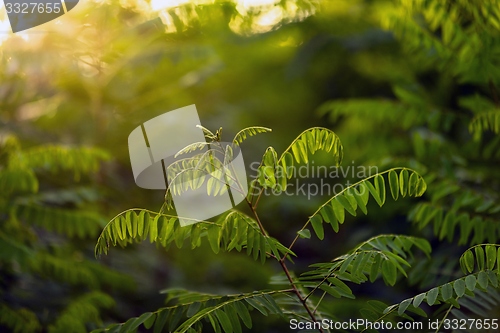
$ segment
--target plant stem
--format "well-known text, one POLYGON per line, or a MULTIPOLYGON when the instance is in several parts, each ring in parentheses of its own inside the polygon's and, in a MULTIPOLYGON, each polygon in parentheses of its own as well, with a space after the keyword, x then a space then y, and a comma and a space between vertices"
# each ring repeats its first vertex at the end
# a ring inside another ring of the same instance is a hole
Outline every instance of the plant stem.
MULTIPOLYGON (((307 304, 307 299, 304 297, 296 286, 285 262, 283 258, 275 257, 281 266, 291 286, 293 291, 296 295, 304 308, 313 322, 317 322, 316 316, 311 310, 307 304)), ((268 236, 261 222, 257 212, 253 206, 250 200, 246 199, 247 202, 257 222, 262 233, 266 236, 268 236)), ((324 333, 324 330, 322 328, 318 328, 321 333, 324 333)))
MULTIPOLYGON (((295 285, 288 269, 286 265, 286 263, 281 260, 279 260, 279 262, 289 281, 292 288, 294 292, 297 296, 313 322, 317 322, 315 315, 311 310, 307 304, 307 299, 304 298, 298 289, 295 285)), ((323 329, 320 326, 319 331, 322 333, 324 333, 323 329)))

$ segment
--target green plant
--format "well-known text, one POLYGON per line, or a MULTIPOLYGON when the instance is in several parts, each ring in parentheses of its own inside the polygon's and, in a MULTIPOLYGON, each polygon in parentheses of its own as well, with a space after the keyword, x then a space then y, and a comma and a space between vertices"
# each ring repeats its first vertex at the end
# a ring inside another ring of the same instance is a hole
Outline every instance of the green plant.
POLYGON ((0 145, 0 259, 1 296, 0 307, 0 328, 13 332, 87 332, 89 327, 101 325, 101 311, 112 307, 116 301, 104 290, 112 286, 122 290, 130 290, 133 286, 131 279, 117 272, 86 258, 84 246, 70 243, 76 240, 82 241, 95 236, 103 226, 104 216, 88 208, 88 204, 98 197, 96 190, 89 186, 92 174, 99 170, 100 163, 109 158, 105 152, 95 148, 54 145, 42 145, 24 149, 15 137, 9 135, 0 145), (55 305, 51 299, 62 294, 61 298, 55 305), (43 295, 49 291, 50 297, 43 295))
MULTIPOLYGON (((242 191, 242 187, 233 170, 217 173, 212 170, 220 170, 232 156, 233 147, 220 144, 220 137, 204 128, 205 135, 210 141, 207 152, 183 159, 168 167, 171 176, 164 206, 159 213, 143 209, 132 209, 122 212, 110 221, 101 233, 96 246, 96 255, 107 253, 110 246, 125 246, 131 243, 148 240, 166 249, 173 243, 180 248, 187 245, 193 248, 199 247, 205 238, 214 252, 235 250, 244 252, 263 263, 270 258, 279 264, 283 273, 274 279, 274 284, 285 285, 285 289, 272 289, 234 295, 213 295, 184 290, 166 290, 168 302, 173 300, 177 303, 133 318, 122 324, 115 324, 93 332, 135 332, 140 325, 158 332, 167 327, 168 331, 183 332, 202 332, 204 322, 208 322, 216 332, 242 332, 242 326, 253 327, 249 310, 256 310, 266 316, 270 314, 312 322, 317 322, 324 319, 339 320, 327 310, 325 304, 329 298, 355 298, 348 283, 359 284, 382 277, 385 283, 391 286, 395 284, 399 275, 407 276, 407 269, 411 264, 415 247, 429 256, 431 249, 429 243, 421 238, 402 235, 379 235, 361 243, 348 253, 340 256, 327 263, 314 263, 312 269, 297 276, 288 268, 296 255, 292 249, 298 240, 311 238, 311 227, 319 241, 324 239, 326 224, 336 233, 345 220, 345 211, 354 216, 360 211, 367 215, 367 204, 371 196, 380 207, 384 205, 388 196, 396 200, 401 196, 420 197, 427 187, 424 179, 416 172, 407 168, 394 168, 370 176, 344 188, 321 205, 308 219, 288 247, 268 234, 257 210, 264 189, 283 191, 293 174, 292 170, 299 162, 308 163, 310 155, 318 151, 329 153, 337 166, 342 162, 343 148, 337 135, 329 129, 316 127, 302 132, 279 157, 273 146, 267 148, 260 163, 258 175, 250 182, 250 190, 246 199, 251 215, 233 209, 213 221, 197 221, 193 224, 181 227, 177 216, 163 212, 172 208, 169 198, 171 194, 199 188, 206 183, 208 195, 217 195, 224 192, 229 188, 233 191, 242 191)), ((233 145, 239 145, 246 137, 270 130, 260 127, 251 127, 239 132, 233 140, 233 145)), ((190 145, 181 151, 177 155, 207 146, 205 142, 190 145)), ((418 304, 409 305, 405 307, 418 312, 418 304)))
MULTIPOLYGON (((341 137, 347 130, 361 147, 352 147, 357 150, 369 143, 383 149, 365 152, 359 159, 386 166, 404 163, 414 168, 425 177, 428 187, 425 198, 412 207, 405 207, 416 232, 435 244, 432 257, 421 261, 409 275, 409 285, 421 292, 416 296, 407 298, 388 308, 381 306, 371 306, 363 311, 373 321, 396 315, 404 316, 407 305, 419 306, 423 300, 430 305, 441 305, 430 315, 440 321, 437 330, 450 328, 442 326, 451 319, 460 320, 491 318, 498 314, 498 246, 500 233, 498 196, 499 184, 498 162, 499 158, 499 106, 498 89, 500 78, 498 68, 500 13, 497 1, 397 1, 381 17, 381 25, 401 41, 396 57, 405 60, 391 68, 391 77, 384 83, 392 87, 393 96, 381 98, 354 98, 338 99, 326 102, 319 109, 320 114, 327 115, 341 137), (390 136, 383 146, 372 142, 390 136), (365 125, 356 127, 362 120, 365 125)), ((388 70, 382 64, 380 71, 388 70)))

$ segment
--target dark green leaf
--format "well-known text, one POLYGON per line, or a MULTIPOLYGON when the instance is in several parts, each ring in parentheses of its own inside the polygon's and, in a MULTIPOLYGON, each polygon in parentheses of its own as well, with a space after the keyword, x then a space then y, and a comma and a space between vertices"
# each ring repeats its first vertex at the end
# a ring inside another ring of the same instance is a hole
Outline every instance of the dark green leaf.
POLYGON ((311 217, 310 221, 314 231, 319 239, 322 240, 324 239, 324 235, 323 222, 321 217, 317 214, 312 217, 311 217))
POLYGON ((389 183, 392 196, 394 200, 397 200, 399 196, 399 191, 400 191, 399 187, 398 176, 396 172, 392 170, 391 170, 388 175, 389 183))

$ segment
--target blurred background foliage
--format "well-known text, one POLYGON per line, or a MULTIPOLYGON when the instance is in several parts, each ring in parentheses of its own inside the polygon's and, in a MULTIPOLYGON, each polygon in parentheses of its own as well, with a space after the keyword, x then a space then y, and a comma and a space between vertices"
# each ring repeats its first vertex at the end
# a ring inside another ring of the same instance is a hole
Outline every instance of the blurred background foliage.
MULTIPOLYGON (((400 200, 379 209, 372 207, 370 216, 351 218, 337 234, 330 233, 323 242, 301 240, 295 251, 301 254, 294 269, 299 272, 312 262, 330 260, 365 239, 384 232, 426 236, 435 246, 431 263, 422 259, 407 282, 400 282, 395 290, 379 284, 359 287, 357 300, 331 302, 331 311, 342 318, 357 318, 367 299, 397 302, 459 275, 458 258, 466 245, 498 241, 499 144, 500 28, 500 4, 496 1, 411 1, 327 0, 236 1, 87 0, 60 19, 17 35, 2 32, 0 51, 0 265, 0 330, 18 332, 81 332, 156 309, 165 303, 158 290, 175 287, 214 292, 239 292, 263 289, 278 267, 265 267, 238 253, 212 254, 202 248, 193 251, 173 249, 166 253, 144 243, 94 259, 93 246, 100 230, 111 217, 132 206, 159 210, 165 193, 140 189, 134 183, 128 155, 127 135, 144 121, 171 110, 195 103, 203 125, 214 130, 222 126, 228 139, 243 127, 258 125, 273 128, 273 133, 260 135, 243 144, 248 172, 269 144, 281 151, 301 132, 312 125, 334 129, 344 143, 344 167, 377 166, 380 172, 393 165, 409 166, 424 174, 430 186, 427 196, 420 201, 400 200), (460 242, 460 221, 443 224, 443 214, 466 215, 473 235, 460 242), (423 209, 441 209, 422 222, 418 212, 423 209), (456 228, 456 238, 444 240, 443 228, 456 228)), ((332 193, 310 197, 299 194, 295 196, 264 197, 261 206, 261 215, 272 235, 287 245, 312 211, 332 193)), ((287 327, 270 319, 255 321, 254 332, 281 331, 287 327)), ((329 166, 326 156, 318 154, 312 163, 329 166)), ((349 177, 322 180, 331 184, 357 180, 349 177)), ((300 182, 321 184, 321 179, 314 177, 300 182)), ((9 30, 4 9, 2 31, 9 30)))

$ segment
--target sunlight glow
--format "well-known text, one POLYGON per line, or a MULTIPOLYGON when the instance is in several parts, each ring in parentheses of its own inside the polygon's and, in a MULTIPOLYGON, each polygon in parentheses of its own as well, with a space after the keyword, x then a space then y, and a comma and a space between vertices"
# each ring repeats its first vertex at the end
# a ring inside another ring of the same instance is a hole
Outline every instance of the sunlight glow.
MULTIPOLYGON (((176 7, 189 2, 196 4, 209 3, 214 2, 209 0, 151 0, 151 5, 152 9, 156 11, 168 8, 176 7)), ((281 0, 234 0, 238 5, 246 9, 253 7, 267 6, 276 4, 281 0)))
MULTIPOLYGON (((277 27, 282 20, 288 20, 294 17, 299 20, 313 13, 299 14, 297 5, 292 1, 287 4, 286 9, 277 5, 281 0, 233 0, 240 15, 236 17, 231 21, 230 26, 233 31, 240 34, 264 33, 277 27), (251 10, 254 14, 254 19, 251 25, 250 31, 243 31, 243 16, 247 15, 251 10), (258 12, 253 11, 254 8, 258 8, 258 12)), ((170 16, 167 12, 167 9, 173 9, 181 19, 184 15, 180 6, 187 3, 197 4, 195 5, 214 3, 215 0, 150 0, 149 3, 145 0, 120 0, 120 3, 134 3, 139 5, 140 10, 156 12, 160 17, 165 25, 166 32, 174 32, 176 28, 170 16)), ((0 46, 6 40, 13 36, 4 6, 0 6, 0 46)), ((30 43, 35 42, 43 36, 46 31, 42 30, 30 29, 30 30, 16 33, 15 35, 30 43)), ((98 3, 108 1, 106 0, 91 0, 98 3)))

